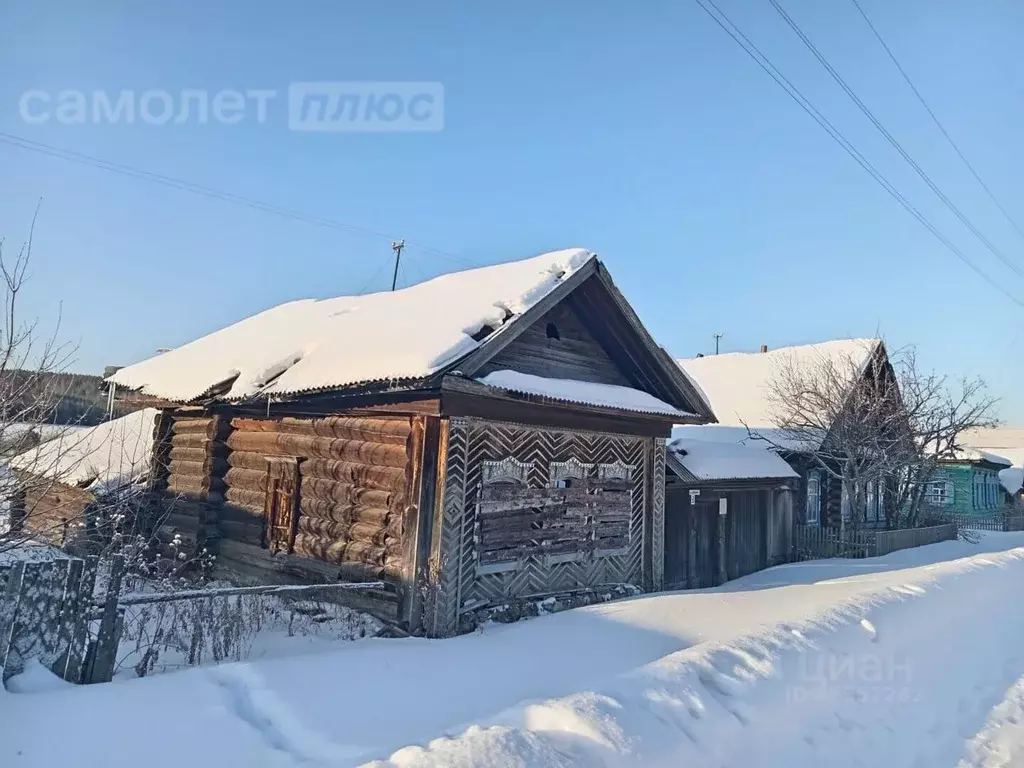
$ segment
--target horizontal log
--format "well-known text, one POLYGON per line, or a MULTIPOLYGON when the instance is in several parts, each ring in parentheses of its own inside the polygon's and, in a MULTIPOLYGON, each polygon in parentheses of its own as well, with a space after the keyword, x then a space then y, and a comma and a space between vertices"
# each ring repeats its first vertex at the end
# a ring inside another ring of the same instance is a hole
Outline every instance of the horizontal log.
POLYGON ((309 458, 300 465, 301 475, 334 480, 342 483, 381 490, 397 490, 405 488, 406 480, 405 463, 401 467, 381 466, 371 466, 364 464, 327 458, 309 458))
POLYGON ((169 458, 171 462, 175 461, 202 462, 206 461, 208 454, 204 446, 200 448, 179 446, 177 447, 172 446, 169 452, 169 458))
MULTIPOLYGON (((208 474, 219 476, 223 475, 228 469, 228 464, 225 458, 208 456, 204 452, 203 456, 191 456, 187 458, 177 458, 172 456, 167 468, 170 473, 204 475, 208 474)), ((192 451, 197 449, 183 449, 192 451)))
POLYGON ((353 524, 357 522, 361 522, 373 524, 379 527, 387 527, 391 519, 401 519, 400 515, 392 514, 388 509, 358 505, 346 505, 312 499, 301 499, 300 504, 300 514, 344 524, 353 524))
POLYGON ((384 546, 387 538, 394 538, 393 534, 385 528, 369 523, 358 522, 353 524, 341 523, 323 519, 300 515, 298 526, 299 531, 310 535, 333 540, 339 542, 360 542, 384 546))
POLYGON ((198 448, 202 448, 205 452, 212 439, 201 433, 183 433, 181 434, 172 434, 171 441, 172 450, 177 447, 198 448))
POLYGON ((366 417, 330 417, 315 419, 307 419, 288 417, 277 419, 257 419, 237 417, 231 423, 234 429, 240 431, 282 433, 316 436, 398 445, 404 446, 411 431, 411 421, 407 418, 386 419, 366 417))
POLYGON ((397 514, 386 508, 369 506, 361 504, 350 504, 333 502, 310 498, 300 498, 300 513, 302 514, 342 523, 368 522, 384 527, 391 518, 401 519, 401 515, 397 514))
POLYGON ((333 563, 355 563, 378 566, 383 569, 384 561, 387 554, 383 546, 359 542, 341 542, 301 532, 296 535, 295 542, 295 553, 318 558, 333 563))
POLYGON ((405 446, 373 443, 325 437, 280 433, 245 432, 236 430, 229 437, 227 443, 232 450, 258 452, 270 455, 337 459, 369 465, 377 465, 404 468, 408 460, 405 446))
POLYGON ((392 509, 401 509, 404 505, 404 501, 399 495, 386 491, 371 489, 345 484, 332 480, 326 480, 310 477, 303 477, 301 483, 301 496, 339 503, 361 504, 392 509))
POLYGON ((265 461, 263 470, 238 468, 233 467, 226 472, 224 476, 226 487, 231 488, 239 488, 255 492, 266 493, 268 475, 265 461))
POLYGON ((173 417, 171 424, 171 428, 172 432, 197 432, 202 431, 215 421, 213 416, 201 416, 199 417, 173 417))
POLYGON ((261 515, 263 514, 265 503, 265 491, 252 491, 245 489, 233 487, 228 487, 225 492, 225 498, 227 502, 244 508, 261 515))

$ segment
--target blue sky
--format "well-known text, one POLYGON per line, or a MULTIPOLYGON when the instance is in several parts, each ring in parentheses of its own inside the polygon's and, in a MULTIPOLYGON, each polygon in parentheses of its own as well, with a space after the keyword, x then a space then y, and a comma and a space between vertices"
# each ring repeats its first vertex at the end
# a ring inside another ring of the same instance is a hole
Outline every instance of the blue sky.
MULTIPOLYGON (((971 272, 893 201, 692 2, 427 3, 235 2, 16 2, 0 5, 0 131, 381 232, 452 254, 408 247, 402 281, 416 281, 472 263, 492 263, 573 245, 597 250, 656 338, 679 357, 711 351, 718 331, 725 351, 881 333, 896 347, 916 343, 923 363, 953 375, 982 375, 1002 401, 1003 418, 1024 422, 1023 311, 971 272), (290 133, 283 96, 272 103, 265 123, 28 125, 19 117, 18 98, 28 89, 63 91, 286 89, 291 81, 439 81, 445 88, 445 130, 433 133, 290 133)), ((79 345, 76 370, 97 372, 106 364, 132 362, 287 299, 387 288, 388 239, 323 228, 0 144, 0 231, 10 249, 23 239, 38 199, 42 200, 26 314, 47 324, 62 310, 64 336, 79 345)), ((1024 7, 1009 0, 910 0, 861 2, 947 128, 999 198, 1024 226, 1023 65, 1016 54, 1024 32, 1024 7)), ((945 143, 848 0, 783 0, 786 8, 896 137, 975 224, 1013 260, 1024 268, 1024 238, 1007 223, 945 143)), ((764 0, 720 0, 721 7, 905 194, 997 282, 1024 301, 1024 280, 1001 264, 949 213, 835 85, 764 0)))

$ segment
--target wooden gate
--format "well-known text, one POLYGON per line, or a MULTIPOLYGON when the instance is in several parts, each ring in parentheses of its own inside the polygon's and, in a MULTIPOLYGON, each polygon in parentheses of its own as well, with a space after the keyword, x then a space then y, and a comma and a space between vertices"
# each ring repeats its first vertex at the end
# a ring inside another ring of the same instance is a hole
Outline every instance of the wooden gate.
POLYGON ((293 553, 298 524, 299 511, 300 459, 295 457, 268 457, 267 485, 264 510, 265 514, 265 543, 272 552, 293 553))
POLYGON ((718 556, 717 541, 719 521, 717 500, 707 500, 691 505, 688 495, 674 490, 667 499, 665 529, 665 584, 668 589, 712 587, 717 584, 718 556))

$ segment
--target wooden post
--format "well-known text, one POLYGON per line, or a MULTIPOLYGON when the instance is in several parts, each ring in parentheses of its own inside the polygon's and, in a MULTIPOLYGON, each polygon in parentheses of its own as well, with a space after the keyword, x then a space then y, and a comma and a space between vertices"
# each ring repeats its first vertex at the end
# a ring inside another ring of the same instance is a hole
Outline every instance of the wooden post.
POLYGON ((89 633, 89 610, 91 606, 98 564, 98 556, 89 556, 85 561, 76 597, 76 603, 71 606, 76 618, 69 644, 63 679, 73 683, 83 683, 85 656, 89 633))
POLYGON ((7 579, 0 607, 0 678, 2 678, 13 637, 13 631, 21 597, 21 593, 26 563, 22 561, 16 563, 8 570, 7 579))
POLYGON ((760 543, 761 545, 759 568, 764 569, 770 565, 769 558, 769 553, 772 549, 771 544, 771 540, 777 524, 775 497, 775 492, 772 488, 764 491, 767 497, 767 514, 765 521, 762 538, 760 543))
POLYGON ((118 627, 119 623, 118 599, 124 570, 124 561, 122 556, 112 557, 111 568, 100 625, 91 660, 91 666, 87 680, 88 683, 110 682, 113 676, 119 639, 118 627))
POLYGON ((728 503, 725 497, 719 499, 718 507, 717 534, 718 560, 718 584, 725 583, 728 579, 727 574, 726 551, 726 527, 728 515, 728 503))

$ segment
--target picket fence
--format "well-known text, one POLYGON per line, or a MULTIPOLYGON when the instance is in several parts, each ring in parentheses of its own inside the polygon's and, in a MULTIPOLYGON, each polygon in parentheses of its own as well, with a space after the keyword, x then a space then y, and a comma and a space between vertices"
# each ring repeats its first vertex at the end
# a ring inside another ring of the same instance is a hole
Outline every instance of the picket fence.
POLYGON ((0 567, 0 669, 4 681, 21 671, 31 659, 37 659, 64 680, 74 683, 108 682, 113 678, 126 608, 157 603, 209 599, 239 595, 270 595, 303 594, 320 596, 338 591, 389 589, 383 582, 336 583, 311 585, 272 585, 248 587, 225 587, 167 592, 148 592, 121 595, 124 572, 124 559, 116 556, 104 562, 104 584, 97 590, 98 559, 94 557, 83 558, 61 558, 37 562, 22 562, 0 567))
POLYGON ((899 550, 956 539, 958 535, 958 527, 954 522, 929 527, 893 530, 851 530, 801 525, 795 526, 793 560, 800 561, 828 558, 862 558, 880 556, 899 550))

